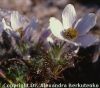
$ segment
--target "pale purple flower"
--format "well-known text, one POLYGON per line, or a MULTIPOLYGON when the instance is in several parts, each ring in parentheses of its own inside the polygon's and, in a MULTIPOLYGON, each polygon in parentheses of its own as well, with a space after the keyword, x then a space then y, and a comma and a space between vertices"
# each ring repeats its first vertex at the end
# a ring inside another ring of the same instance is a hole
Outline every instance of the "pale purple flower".
POLYGON ((98 38, 89 33, 90 29, 94 27, 96 24, 96 20, 97 18, 95 14, 94 13, 90 13, 81 18, 77 21, 76 22, 77 18, 76 20, 77 17, 75 9, 73 5, 72 4, 68 4, 64 9, 62 13, 62 23, 57 19, 55 17, 51 17, 50 19, 50 23, 49 27, 53 35, 57 37, 62 40, 66 41, 70 43, 72 43, 76 45, 80 45, 84 47, 86 47, 90 46, 99 40, 98 39, 98 38))
POLYGON ((2 34, 3 30, 3 24, 4 23, 0 22, 0 36, 2 34))
POLYGON ((7 33, 8 31, 10 35, 10 32, 12 35, 12 32, 16 32, 16 34, 20 35, 20 32, 24 30, 22 30, 24 27, 24 20, 23 22, 22 17, 17 11, 13 11, 11 14, 9 24, 3 17, 2 21, 4 28, 4 30, 8 30, 7 33))
POLYGON ((32 35, 32 31, 33 33, 34 29, 36 29, 38 22, 37 24, 37 20, 33 19, 29 20, 30 19, 27 19, 16 11, 13 11, 11 14, 10 21, 9 25, 10 24, 9 26, 4 18, 3 17, 2 21, 4 28, 4 30, 9 30, 7 32, 12 35, 17 37, 18 36, 26 40, 30 40, 29 39, 32 35))
POLYGON ((38 43, 39 41, 39 43, 43 42, 48 38, 51 33, 50 30, 46 29, 44 30, 43 31, 40 36, 39 39, 38 43))
POLYGON ((38 20, 34 18, 32 18, 32 19, 29 23, 27 27, 26 25, 26 28, 24 30, 24 39, 26 40, 30 40, 33 35, 34 30, 37 29, 38 25, 38 20))

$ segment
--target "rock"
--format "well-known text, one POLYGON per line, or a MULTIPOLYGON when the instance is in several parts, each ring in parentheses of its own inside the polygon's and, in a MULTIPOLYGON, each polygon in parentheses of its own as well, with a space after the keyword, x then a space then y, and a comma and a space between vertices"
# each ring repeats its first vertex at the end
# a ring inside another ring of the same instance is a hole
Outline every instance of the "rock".
POLYGON ((42 5, 39 5, 35 7, 34 6, 33 11, 34 13, 37 18, 39 18, 39 19, 44 17, 53 15, 57 13, 58 9, 56 7, 52 7, 48 8, 47 7, 42 5))
POLYGON ((2 0, 4 1, 0 1, 0 7, 7 9, 15 9, 21 11, 29 11, 32 4, 31 0, 2 0))

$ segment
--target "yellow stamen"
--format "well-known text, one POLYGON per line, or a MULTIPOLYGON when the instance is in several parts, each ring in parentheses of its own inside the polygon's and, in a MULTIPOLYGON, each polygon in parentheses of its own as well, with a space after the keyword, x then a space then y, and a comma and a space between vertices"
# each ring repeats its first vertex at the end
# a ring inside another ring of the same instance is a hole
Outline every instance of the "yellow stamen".
POLYGON ((72 40, 76 38, 78 34, 77 30, 73 29, 75 28, 70 28, 68 29, 63 31, 63 36, 68 39, 71 40, 72 40))
POLYGON ((23 28, 20 28, 15 31, 19 33, 21 38, 22 38, 23 34, 24 36, 23 28))

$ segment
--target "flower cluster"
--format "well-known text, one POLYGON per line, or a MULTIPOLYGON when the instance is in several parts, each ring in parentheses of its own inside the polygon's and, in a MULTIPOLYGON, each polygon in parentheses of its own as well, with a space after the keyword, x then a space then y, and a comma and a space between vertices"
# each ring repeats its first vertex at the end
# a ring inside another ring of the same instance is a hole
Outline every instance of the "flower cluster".
MULTIPOLYGON (((38 21, 34 18, 30 20, 16 11, 11 11, 10 15, 4 16, 4 17, 0 22, 0 65, 1 65, 0 72, 0 76, 4 79, 10 84, 17 83, 26 83, 33 82, 38 84, 39 83, 49 83, 58 79, 65 80, 62 73, 66 68, 70 67, 75 66, 75 60, 78 56, 79 49, 80 47, 84 49, 85 49, 95 44, 99 41, 99 38, 98 38, 91 33, 90 34, 90 29, 92 29, 96 24, 97 16, 93 13, 89 13, 81 18, 77 19, 77 17, 75 9, 73 5, 72 4, 68 4, 64 9, 62 13, 62 22, 60 22, 57 18, 53 17, 50 17, 49 24, 48 28, 45 29, 45 28, 40 27, 38 21), (5 68, 4 72, 1 68, 5 68), (41 30, 38 28, 39 26, 41 30), (34 41, 37 40, 37 42, 34 41)), ((84 55, 85 56, 81 58, 83 58, 86 56, 84 55)), ((96 59, 97 60, 98 56, 96 59)), ((0 85, 2 84, 1 82, 0 85)))
MULTIPOLYGON (((96 20, 97 18, 95 14, 93 13, 89 13, 87 14, 83 17, 79 19, 77 19, 77 15, 74 7, 72 4, 68 4, 64 9, 62 13, 62 23, 57 19, 54 17, 50 17, 49 30, 50 28, 51 34, 52 34, 59 39, 63 40, 69 43, 71 43, 78 46, 79 45, 83 47, 87 47, 92 45, 99 40, 98 39, 98 38, 93 35, 90 32, 89 34, 90 29, 94 27, 96 24, 96 20)), ((8 32, 11 36, 14 36, 19 37, 23 39, 23 38, 27 40, 29 40, 32 35, 32 31, 33 32, 35 28, 36 29, 38 22, 37 24, 37 20, 33 19, 29 23, 29 20, 24 17, 17 12, 18 11, 13 11, 11 14, 10 18, 9 16, 9 21, 8 21, 4 18, 2 19, 1 26, 1 33, 4 30, 8 32)))
POLYGON ((32 36, 32 31, 33 33, 34 29, 36 29, 38 23, 36 22, 38 21, 32 18, 32 19, 29 23, 29 20, 23 16, 18 13, 17 11, 13 11, 10 16, 8 22, 7 20, 3 18, 2 21, 2 23, 4 31, 6 31, 10 36, 14 36, 26 39, 27 40, 29 40, 30 36, 32 36))

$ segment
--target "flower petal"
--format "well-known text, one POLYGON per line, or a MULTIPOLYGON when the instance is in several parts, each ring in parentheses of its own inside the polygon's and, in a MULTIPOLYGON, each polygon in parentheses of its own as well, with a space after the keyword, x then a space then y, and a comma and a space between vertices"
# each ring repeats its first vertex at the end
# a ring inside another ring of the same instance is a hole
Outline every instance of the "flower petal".
POLYGON ((32 19, 30 23, 28 24, 24 30, 24 36, 25 40, 29 40, 31 37, 34 31, 34 30, 38 28, 38 24, 37 20, 33 19, 32 19))
POLYGON ((13 29, 9 26, 7 24, 4 18, 2 20, 4 30, 8 29, 12 30, 13 29))
POLYGON ((50 36, 47 38, 47 42, 49 42, 53 44, 54 42, 53 38, 50 36))
POLYGON ((29 26, 33 28, 34 29, 36 29, 39 25, 38 24, 38 20, 34 18, 32 18, 31 23, 30 21, 29 26))
POLYGON ((72 4, 68 4, 64 9, 62 13, 62 18, 64 29, 68 29, 68 28, 72 27, 72 26, 76 19, 76 12, 74 6, 72 4))
POLYGON ((21 16, 17 11, 13 11, 11 15, 11 25, 14 31, 22 27, 22 22, 23 24, 22 20, 22 17, 21 16))
POLYGON ((1 35, 4 29, 3 24, 4 23, 0 22, 0 33, 1 35))
POLYGON ((31 35, 32 37, 33 29, 32 28, 28 28, 25 32, 24 30, 24 37, 23 35, 24 40, 30 40, 31 35))
POLYGON ((64 41, 65 41, 70 44, 74 44, 76 46, 80 45, 78 44, 77 43, 64 38, 62 35, 62 31, 64 30, 62 25, 60 21, 53 17, 51 17, 50 20, 50 26, 49 26, 51 30, 51 31, 54 35, 55 36, 64 41))
POLYGON ((91 34, 85 34, 87 35, 80 36, 74 41, 78 43, 83 47, 88 47, 99 41, 99 39, 91 34))
POLYGON ((39 38, 39 42, 42 43, 40 42, 46 41, 47 38, 51 35, 51 31, 47 29, 48 30, 44 30, 41 34, 39 38))
POLYGON ((85 15, 83 18, 79 19, 76 27, 77 31, 78 29, 79 35, 83 35, 87 33, 87 31, 88 33, 90 29, 96 25, 96 19, 97 19, 94 13, 90 13, 86 15, 85 15))
POLYGON ((53 17, 51 17, 49 21, 50 21, 49 27, 54 36, 59 37, 57 38, 63 39, 63 36, 61 34, 63 30, 63 27, 60 21, 57 19, 53 17))

